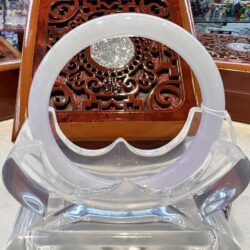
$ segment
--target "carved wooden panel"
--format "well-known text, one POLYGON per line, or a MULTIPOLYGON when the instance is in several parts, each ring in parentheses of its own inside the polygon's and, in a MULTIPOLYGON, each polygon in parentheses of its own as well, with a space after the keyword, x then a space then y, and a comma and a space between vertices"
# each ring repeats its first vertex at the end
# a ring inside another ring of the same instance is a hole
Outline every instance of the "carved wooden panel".
MULTIPOLYGON (((57 111, 59 121, 76 120, 92 121, 94 116, 97 112, 101 112, 98 118, 101 120, 108 116, 109 119, 117 119, 115 112, 119 113, 118 117, 127 120, 126 113, 143 113, 143 119, 150 120, 169 120, 169 113, 161 117, 157 115, 157 111, 164 111, 173 113, 184 105, 190 107, 195 105, 195 99, 194 92, 192 88, 191 72, 187 70, 187 66, 174 51, 154 41, 140 38, 132 38, 131 40, 135 49, 134 55, 130 62, 122 68, 107 68, 100 65, 95 61, 91 55, 89 48, 76 55, 65 67, 56 81, 51 97, 50 105, 54 107, 57 111), (190 81, 184 85, 184 79, 190 81), (186 91, 191 94, 187 96, 186 91), (78 112, 76 116, 73 112, 78 112)), ((69 1, 56 0, 41 4, 42 9, 47 8, 46 39, 41 37, 41 31, 38 34, 38 49, 40 53, 43 49, 44 54, 65 34, 79 25, 94 18, 109 14, 124 12, 137 12, 149 14, 173 20, 174 12, 176 8, 180 8, 176 2, 157 0, 152 1, 142 0, 133 0, 87 1, 75 0, 69 1), (46 44, 45 50, 39 46, 41 43, 41 38, 46 44)), ((41 59, 41 54, 36 54, 35 61, 35 65, 38 65, 41 59)), ((185 119, 187 111, 179 113, 180 118, 185 119)), ((44 25, 44 20, 40 21, 39 29, 44 25)), ((176 18, 177 23, 181 21, 176 18)))
POLYGON ((132 40, 135 46, 135 51, 133 59, 124 68, 118 69, 113 69, 105 68, 97 64, 91 57, 89 48, 74 57, 64 69, 57 81, 52 93, 51 104, 58 110, 64 110, 88 112, 95 111, 113 111, 120 110, 133 112, 151 110, 155 111, 160 110, 174 110, 178 108, 183 104, 184 98, 183 80, 181 74, 180 61, 178 55, 170 49, 155 42, 139 38, 133 38, 132 40))
MULTIPOLYGON (((185 120, 190 108, 196 105, 196 93, 193 86, 192 75, 189 66, 171 49, 156 42, 138 37, 132 37, 130 41, 134 49, 134 54, 126 64, 121 67, 112 68, 103 66, 94 59, 90 48, 85 49, 73 57, 71 61, 66 65, 56 80, 51 96, 50 105, 55 107, 58 120, 67 136, 77 140, 83 140, 81 130, 91 125, 91 129, 100 126, 105 133, 104 138, 108 139, 119 136, 139 140, 145 136, 135 138, 142 128, 147 127, 147 138, 157 139, 162 138, 170 138, 178 131, 185 120), (112 128, 116 127, 116 134, 107 127, 107 123, 112 123, 112 128), (162 122, 170 122, 168 129, 157 129, 166 126, 162 122), (130 131, 132 125, 134 129, 130 131)), ((170 20, 192 32, 193 32, 193 24, 191 18, 190 0, 105 0, 34 0, 31 2, 32 10, 30 16, 29 29, 24 50, 23 63, 20 81, 20 91, 17 104, 17 118, 15 122, 15 136, 24 120, 28 101, 28 92, 32 77, 43 57, 56 42, 67 33, 79 25, 92 19, 105 15, 124 12, 133 12, 150 14, 170 20)), ((84 139, 92 141, 94 135, 89 132, 84 139)))
POLYGON ((199 39, 207 49, 215 60, 219 62, 236 63, 250 64, 250 37, 240 37, 228 35, 210 34, 202 33, 198 33, 198 37, 199 39))

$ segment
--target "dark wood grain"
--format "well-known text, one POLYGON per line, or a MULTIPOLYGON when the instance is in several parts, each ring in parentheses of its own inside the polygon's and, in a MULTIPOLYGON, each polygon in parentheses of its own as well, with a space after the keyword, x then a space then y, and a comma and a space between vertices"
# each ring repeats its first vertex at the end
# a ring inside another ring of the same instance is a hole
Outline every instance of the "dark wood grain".
POLYGON ((249 72, 245 72, 228 70, 220 70, 224 84, 226 97, 226 107, 232 118, 235 121, 247 123, 250 123, 250 112, 249 108, 250 104, 250 70, 249 72))
POLYGON ((8 119, 13 118, 15 111, 15 105, 17 89, 19 71, 17 68, 16 70, 12 70, 2 71, 0 73, 0 121, 8 119))

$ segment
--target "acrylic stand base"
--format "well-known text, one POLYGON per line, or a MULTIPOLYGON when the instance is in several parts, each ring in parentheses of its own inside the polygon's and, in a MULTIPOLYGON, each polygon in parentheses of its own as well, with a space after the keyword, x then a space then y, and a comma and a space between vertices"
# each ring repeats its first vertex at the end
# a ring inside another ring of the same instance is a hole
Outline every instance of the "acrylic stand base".
POLYGON ((34 214, 25 208, 21 208, 17 220, 12 236, 9 241, 7 250, 78 250, 111 250, 115 249, 122 250, 157 250, 161 249, 182 250, 195 250, 222 249, 235 250, 240 249, 230 232, 226 218, 223 211, 218 212, 212 216, 207 218, 212 227, 208 226, 206 230, 193 230, 180 227, 170 223, 164 222, 137 223, 121 224, 117 223, 115 224, 96 222, 92 221, 91 217, 82 218, 76 222, 67 224, 61 225, 60 216, 58 216, 58 227, 55 226, 49 230, 42 229, 41 225, 44 225, 44 219, 34 214))
POLYGON ((177 139, 170 143, 158 152, 149 156, 138 154, 138 150, 132 148, 122 139, 116 141, 111 148, 97 156, 99 165, 91 161, 96 160, 93 156, 85 155, 82 150, 74 146, 61 135, 55 123, 54 127, 57 132, 58 143, 72 162, 82 169, 86 169, 94 175, 98 174, 116 180, 115 184, 107 188, 90 188, 84 189, 65 181, 60 175, 56 174, 47 160, 43 145, 38 141, 33 140, 27 123, 22 131, 19 139, 5 163, 3 170, 3 180, 7 189, 23 206, 20 210, 12 235, 7 246, 7 250, 141 250, 178 250, 240 250, 238 244, 229 227, 224 211, 248 186, 250 179, 250 164, 248 159, 236 144, 226 140, 226 134, 222 133, 221 137, 212 146, 206 160, 194 174, 184 182, 180 183, 169 188, 154 189, 142 186, 137 183, 139 177, 146 175, 152 176, 171 166, 173 160, 178 159, 189 147, 192 137, 187 136, 190 124, 186 126, 177 139), (119 173, 118 177, 114 173, 119 173))

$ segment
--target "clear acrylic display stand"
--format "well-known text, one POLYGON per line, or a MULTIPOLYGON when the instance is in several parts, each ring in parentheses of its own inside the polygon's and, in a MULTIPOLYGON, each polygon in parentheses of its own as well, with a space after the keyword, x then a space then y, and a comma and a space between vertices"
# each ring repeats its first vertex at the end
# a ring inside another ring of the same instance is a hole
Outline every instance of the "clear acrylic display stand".
POLYGON ((50 51, 44 59, 37 71, 33 81, 29 103, 29 118, 23 127, 15 144, 5 163, 3 170, 3 177, 6 188, 22 205, 12 236, 6 249, 44 249, 48 250, 71 249, 117 249, 121 250, 148 249, 202 249, 240 249, 228 225, 224 211, 246 188, 250 179, 250 167, 249 160, 236 144, 234 134, 231 127, 232 140, 227 139, 222 126, 224 119, 229 119, 225 110, 224 90, 218 70, 208 53, 198 41, 178 26, 163 19, 142 14, 117 14, 96 19, 79 26, 59 41, 50 51), (53 109, 48 113, 49 98, 54 81, 62 68, 72 56, 82 49, 103 39, 113 38, 119 36, 139 36, 149 38, 167 45, 178 52, 190 65, 199 81, 203 100, 202 108, 192 108, 185 125, 179 135, 167 145, 153 150, 143 150, 135 148, 120 137, 108 147, 97 150, 89 150, 78 147, 70 142, 61 132, 53 109), (194 137, 189 133, 195 112, 202 112, 200 127, 194 137), (147 31, 142 28, 148 26, 147 31))

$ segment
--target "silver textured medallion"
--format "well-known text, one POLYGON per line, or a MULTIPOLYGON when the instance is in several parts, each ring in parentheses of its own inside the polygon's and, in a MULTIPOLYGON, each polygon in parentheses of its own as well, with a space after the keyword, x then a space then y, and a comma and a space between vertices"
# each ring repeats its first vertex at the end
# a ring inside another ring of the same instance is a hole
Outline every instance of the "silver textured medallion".
POLYGON ((241 52, 250 52, 250 44, 246 43, 230 43, 227 45, 229 49, 230 49, 241 52))
POLYGON ((101 41, 95 44, 90 47, 90 52, 91 56, 95 62, 102 66, 106 68, 122 68, 127 64, 128 64, 133 57, 135 52, 134 44, 133 43, 130 38, 126 37, 116 37, 118 38, 106 39, 101 41))

